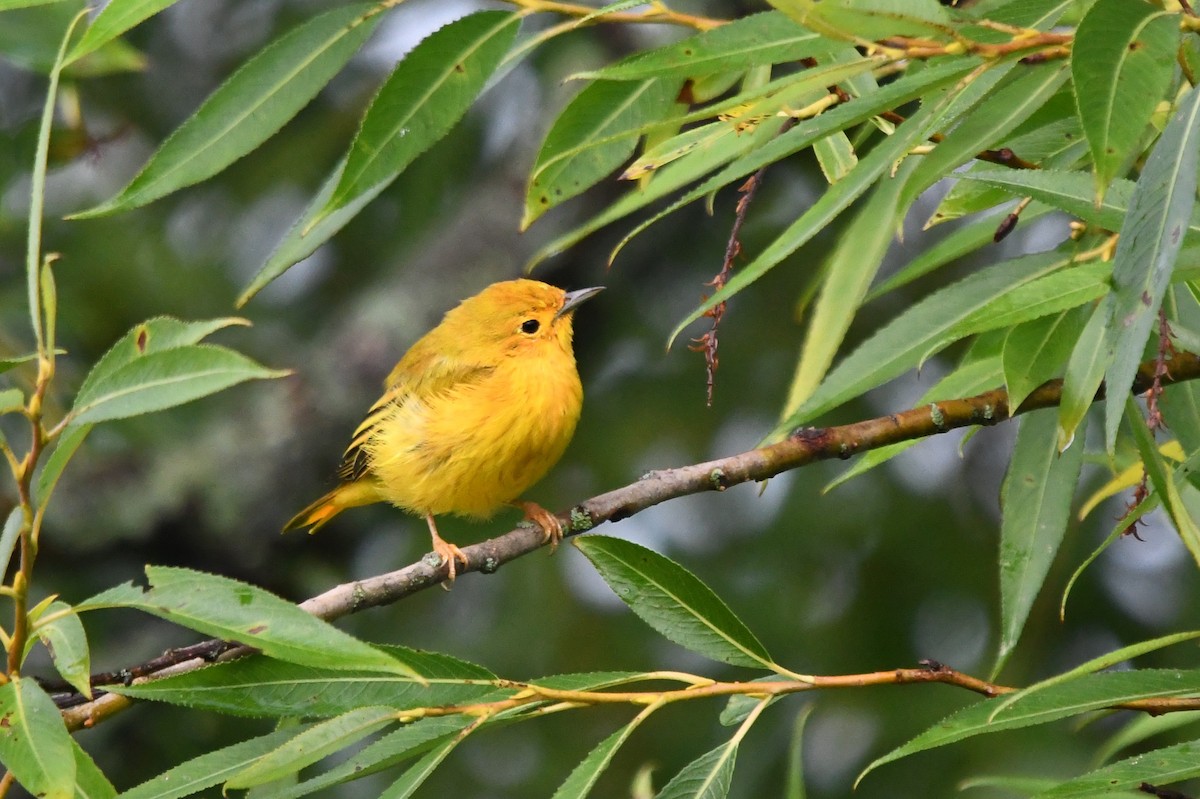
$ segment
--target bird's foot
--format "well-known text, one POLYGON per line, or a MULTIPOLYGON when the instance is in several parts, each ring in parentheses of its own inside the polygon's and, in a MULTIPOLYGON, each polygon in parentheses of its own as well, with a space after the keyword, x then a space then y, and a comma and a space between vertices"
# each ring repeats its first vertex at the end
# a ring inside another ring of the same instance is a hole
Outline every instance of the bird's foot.
MULTIPOLYGON (((464 568, 469 565, 468 558, 459 547, 441 538, 435 530, 431 530, 431 538, 433 550, 448 566, 447 583, 452 584, 456 578, 456 561, 461 562, 464 568)), ((448 587, 444 582, 443 587, 448 587)))
POLYGON ((552 513, 534 502, 517 502, 516 505, 524 511, 526 518, 540 526, 544 534, 544 541, 549 542, 552 554, 564 536, 563 526, 558 518, 552 513))

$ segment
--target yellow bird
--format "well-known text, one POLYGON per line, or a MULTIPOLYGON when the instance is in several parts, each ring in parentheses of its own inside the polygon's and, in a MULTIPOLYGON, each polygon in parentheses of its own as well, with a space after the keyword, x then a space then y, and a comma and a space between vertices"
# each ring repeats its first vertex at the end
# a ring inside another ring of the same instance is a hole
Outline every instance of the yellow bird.
POLYGON ((572 314, 579 304, 601 292, 602 286, 569 292, 539 281, 520 279, 496 283, 460 303, 406 352, 385 381, 385 391, 356 430, 338 471, 343 483, 302 510, 285 525, 284 531, 307 527, 312 534, 344 509, 384 501, 426 518, 434 550, 448 565, 448 579, 456 577, 455 561, 469 565, 463 551, 439 536, 434 517, 446 513, 485 520, 506 503, 522 508, 556 545, 563 533, 555 516, 533 502, 518 502, 518 498, 558 461, 573 435, 581 410, 583 393, 572 349, 572 314))

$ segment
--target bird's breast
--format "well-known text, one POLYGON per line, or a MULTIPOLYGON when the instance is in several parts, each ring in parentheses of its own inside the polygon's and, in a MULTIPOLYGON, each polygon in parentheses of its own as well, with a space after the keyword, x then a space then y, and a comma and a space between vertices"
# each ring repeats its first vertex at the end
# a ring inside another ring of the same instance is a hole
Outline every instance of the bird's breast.
POLYGON ((370 446, 371 470, 388 500, 413 512, 487 517, 504 504, 517 499, 558 461, 574 433, 582 405, 582 390, 572 357, 561 359, 508 359, 481 380, 465 385, 453 386, 430 396, 402 400, 381 422, 370 446))

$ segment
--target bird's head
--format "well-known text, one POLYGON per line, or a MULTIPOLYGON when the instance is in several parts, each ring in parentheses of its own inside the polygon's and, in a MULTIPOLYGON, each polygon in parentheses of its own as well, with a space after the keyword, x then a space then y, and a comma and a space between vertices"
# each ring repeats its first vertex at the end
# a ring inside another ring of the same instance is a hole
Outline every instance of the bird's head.
POLYGON ((493 284, 461 304, 452 313, 463 328, 476 331, 479 338, 487 341, 489 347, 499 343, 507 355, 544 350, 548 346, 555 346, 569 353, 572 339, 572 314, 579 304, 599 293, 603 287, 587 288, 569 292, 542 282, 526 279, 518 279, 493 284))

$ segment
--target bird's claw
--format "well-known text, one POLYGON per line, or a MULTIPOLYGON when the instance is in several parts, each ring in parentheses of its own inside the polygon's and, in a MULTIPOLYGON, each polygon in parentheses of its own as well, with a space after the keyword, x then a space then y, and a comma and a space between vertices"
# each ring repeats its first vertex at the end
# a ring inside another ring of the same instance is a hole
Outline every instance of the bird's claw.
POLYGON ((464 568, 469 565, 469 560, 459 547, 439 537, 433 541, 433 550, 448 567, 447 582, 452 584, 456 578, 456 561, 461 562, 464 568))
POLYGON ((563 525, 557 516, 534 502, 521 502, 517 505, 523 510, 527 519, 535 523, 542 529, 544 536, 544 541, 549 543, 551 554, 555 551, 564 536, 563 525))

